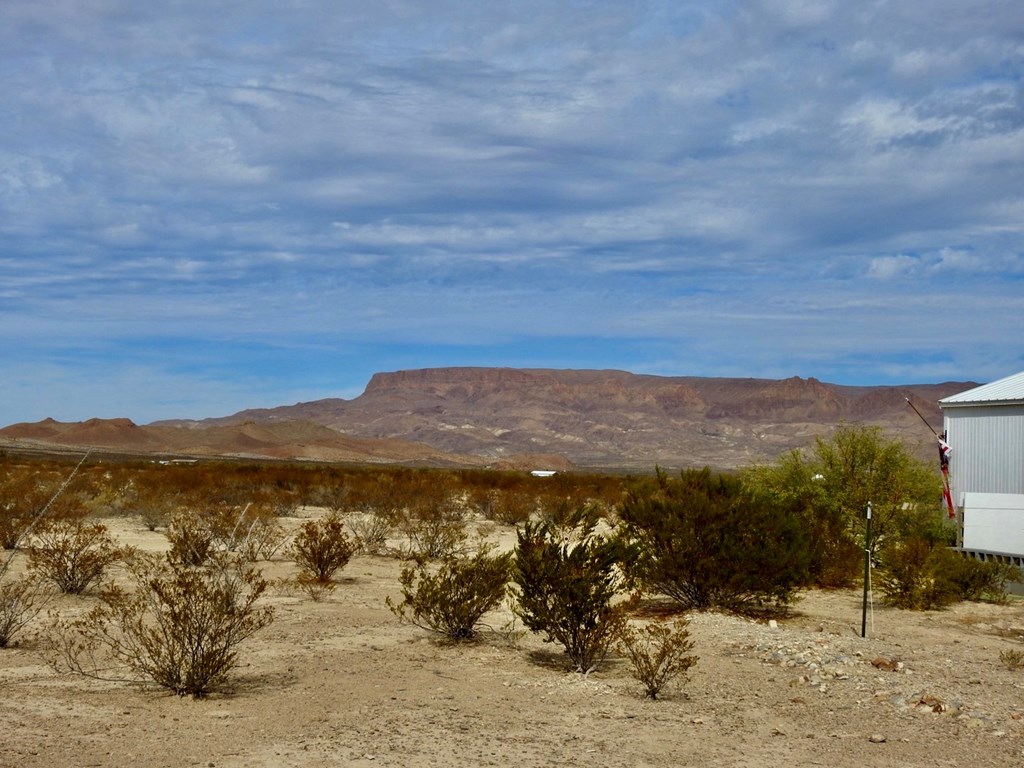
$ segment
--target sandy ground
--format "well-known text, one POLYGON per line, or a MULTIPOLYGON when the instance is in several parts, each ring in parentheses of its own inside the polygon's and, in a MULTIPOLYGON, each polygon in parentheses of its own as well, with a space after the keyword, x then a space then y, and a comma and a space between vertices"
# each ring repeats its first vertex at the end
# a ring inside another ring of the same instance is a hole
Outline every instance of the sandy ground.
MULTIPOLYGON (((359 555, 344 570, 338 590, 321 602, 279 590, 268 599, 275 609, 275 621, 245 645, 231 691, 199 700, 57 674, 43 662, 30 636, 17 647, 0 651, 0 766, 410 766, 771 766, 1011 766, 1024 764, 1024 671, 1010 671, 999 660, 1000 650, 1024 650, 1024 601, 1007 605, 963 604, 943 612, 907 613, 875 605, 867 639, 860 638, 860 592, 808 593, 777 626, 714 614, 693 616, 690 629, 700 658, 686 682, 655 703, 644 699, 625 662, 615 660, 587 676, 566 671, 564 657, 532 633, 514 639, 495 633, 472 645, 448 646, 421 629, 401 624, 383 603, 387 595, 398 596, 398 560, 359 555)), ((122 540, 149 549, 161 549, 165 539, 133 520, 115 520, 109 524, 122 540)), ((264 565, 269 577, 293 576, 295 566, 283 558, 264 565)), ((56 608, 73 609, 90 598, 61 598, 56 608)), ((498 627, 510 616, 488 617, 498 627)))

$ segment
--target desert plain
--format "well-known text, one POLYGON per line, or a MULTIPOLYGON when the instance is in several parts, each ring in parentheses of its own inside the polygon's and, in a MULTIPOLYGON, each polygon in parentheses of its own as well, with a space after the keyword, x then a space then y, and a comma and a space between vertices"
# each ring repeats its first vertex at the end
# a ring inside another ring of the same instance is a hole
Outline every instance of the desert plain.
MULTIPOLYGON (((861 590, 803 592, 788 614, 769 622, 713 613, 690 615, 690 630, 699 662, 658 701, 646 700, 626 661, 613 658, 587 676, 570 670, 560 649, 515 624, 508 606, 485 618, 488 627, 476 643, 453 645, 422 629, 400 622, 384 603, 387 597, 399 598, 399 559, 357 554, 340 573, 336 590, 317 602, 298 590, 277 586, 266 599, 276 612, 273 623, 245 643, 228 689, 202 699, 180 698, 163 691, 57 673, 40 655, 45 619, 39 618, 14 647, 0 651, 0 767, 71 766, 204 766, 209 768, 357 766, 423 768, 438 766, 776 766, 1011 766, 1024 764, 1024 669, 1009 669, 1000 656, 1024 649, 1024 600, 1012 597, 1007 604, 962 603, 943 611, 911 612, 888 608, 873 594, 863 639, 861 590)), ((104 520, 120 542, 155 552, 167 546, 165 536, 130 517, 104 520)), ((281 555, 260 564, 268 578, 282 581, 296 574, 296 565, 281 555)), ((50 610, 74 613, 96 598, 59 597, 50 610)), ((513 529, 487 525, 486 533, 505 545, 514 539, 513 529)), ((323 511, 305 507, 289 526, 323 511)))

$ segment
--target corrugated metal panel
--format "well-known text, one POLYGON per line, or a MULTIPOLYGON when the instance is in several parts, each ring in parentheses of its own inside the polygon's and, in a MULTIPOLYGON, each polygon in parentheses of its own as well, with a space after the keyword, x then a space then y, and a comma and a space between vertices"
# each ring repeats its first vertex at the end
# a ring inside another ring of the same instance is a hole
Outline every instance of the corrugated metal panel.
POLYGON ((940 407, 964 405, 975 405, 996 402, 1024 402, 1024 371, 949 397, 939 400, 940 407))
POLYGON ((948 443, 951 447, 950 472, 954 500, 958 502, 960 493, 967 492, 1002 493, 1024 493, 1024 405, 1001 405, 948 409, 943 414, 948 443))

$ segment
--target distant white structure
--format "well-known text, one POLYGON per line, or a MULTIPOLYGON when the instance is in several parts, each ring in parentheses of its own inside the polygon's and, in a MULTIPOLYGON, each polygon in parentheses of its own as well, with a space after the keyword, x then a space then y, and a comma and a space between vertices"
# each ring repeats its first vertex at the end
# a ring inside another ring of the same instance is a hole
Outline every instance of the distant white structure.
POLYGON ((549 477, 554 476, 558 472, 555 470, 532 470, 530 474, 535 477, 549 477))
POLYGON ((949 464, 951 489, 961 527, 958 542, 961 548, 983 559, 998 558, 1024 566, 1024 372, 940 400, 947 442, 951 448, 949 464))

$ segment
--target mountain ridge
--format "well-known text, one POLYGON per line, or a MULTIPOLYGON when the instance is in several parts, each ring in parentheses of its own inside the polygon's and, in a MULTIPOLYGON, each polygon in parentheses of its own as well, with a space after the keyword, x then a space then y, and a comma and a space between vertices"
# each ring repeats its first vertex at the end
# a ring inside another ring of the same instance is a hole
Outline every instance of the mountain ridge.
POLYGON ((247 409, 212 419, 160 421, 141 427, 122 419, 116 428, 83 421, 75 430, 44 422, 0 430, 0 439, 69 440, 126 440, 126 446, 145 452, 162 443, 177 450, 205 455, 270 455, 277 459, 352 460, 417 462, 445 465, 524 465, 526 461, 586 467, 710 466, 724 470, 773 459, 789 449, 806 447, 844 422, 874 425, 899 438, 924 459, 934 454, 934 438, 907 403, 908 399, 937 430, 942 425, 938 399, 977 386, 972 382, 875 386, 833 385, 813 377, 777 379, 655 376, 624 371, 478 367, 445 367, 374 373, 362 394, 352 399, 330 398, 269 408, 247 409))

